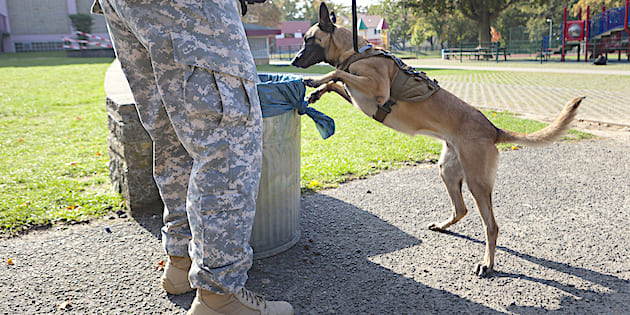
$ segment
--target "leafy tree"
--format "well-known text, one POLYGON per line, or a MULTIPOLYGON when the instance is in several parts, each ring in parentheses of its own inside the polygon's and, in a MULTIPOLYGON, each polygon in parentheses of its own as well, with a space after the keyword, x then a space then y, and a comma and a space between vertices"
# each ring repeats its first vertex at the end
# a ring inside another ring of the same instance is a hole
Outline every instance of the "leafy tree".
MULTIPOLYGON (((69 17, 73 26, 77 31, 87 33, 92 33, 92 26, 93 22, 91 14, 78 13, 80 14, 75 14, 69 15, 69 17)), ((81 40, 87 40, 88 38, 87 36, 80 34, 76 37, 81 40)), ((79 43, 80 46, 87 46, 87 43, 79 43)))
MULTIPOLYGON (((553 35, 554 46, 558 44, 561 36, 561 26, 564 6, 572 6, 577 0, 567 1, 551 0, 540 5, 526 5, 514 6, 506 10, 499 16, 494 24, 498 31, 502 33, 504 38, 511 41, 516 40, 540 41, 543 37, 548 35, 550 25, 547 19, 552 19, 554 28, 553 35), (519 32, 512 32, 513 29, 523 30, 523 35, 519 32)), ((569 19, 574 19, 570 16, 569 19)))
POLYGON ((78 31, 87 33, 91 33, 92 31, 92 23, 93 25, 92 17, 90 14, 78 13, 80 14, 75 14, 69 15, 69 17, 74 28, 78 31))
POLYGON ((273 0, 269 0, 264 3, 249 4, 247 13, 242 19, 243 22, 252 23, 265 26, 274 28, 278 26, 281 22, 282 14, 281 10, 278 5, 277 1, 273 0))
MULTIPOLYGON (((574 16, 578 15, 580 8, 582 9, 582 15, 586 14, 586 7, 590 5, 590 10, 591 14, 595 14, 601 12, 602 7, 605 5, 607 9, 626 6, 624 0, 607 0, 609 1, 601 0, 579 0, 572 6, 570 11, 574 16)), ((582 18, 585 19, 584 15, 582 18)))
POLYGON ((412 14, 414 12, 406 5, 408 0, 383 0, 379 5, 371 5, 368 9, 368 14, 378 15, 385 19, 390 29, 389 38, 391 44, 404 48, 409 39, 415 24, 417 24, 417 17, 412 14))
MULTIPOLYGON (((433 0, 409 0, 409 5, 426 13, 434 11, 443 14, 452 13, 457 11, 467 18, 477 23, 477 28, 479 45, 485 45, 490 42, 490 26, 492 22, 498 18, 501 12, 515 4, 524 1, 524 0, 433 0)), ((545 0, 529 0, 529 3, 538 4, 545 2, 545 0)))
POLYGON ((328 6, 329 11, 334 11, 337 16, 346 15, 349 11, 344 8, 344 6, 332 2, 328 2, 321 0, 305 0, 304 11, 304 20, 309 20, 312 25, 318 22, 319 18, 319 7, 322 2, 326 2, 327 8, 328 6))
POLYGON ((303 7, 298 0, 276 0, 277 5, 282 13, 282 21, 292 21, 303 20, 303 7))
POLYGON ((477 35, 475 24, 474 22, 466 18, 459 12, 453 12, 445 15, 434 13, 430 14, 431 19, 434 26, 443 45, 446 44, 446 47, 456 47, 460 42, 464 42, 468 43, 476 41, 477 35))

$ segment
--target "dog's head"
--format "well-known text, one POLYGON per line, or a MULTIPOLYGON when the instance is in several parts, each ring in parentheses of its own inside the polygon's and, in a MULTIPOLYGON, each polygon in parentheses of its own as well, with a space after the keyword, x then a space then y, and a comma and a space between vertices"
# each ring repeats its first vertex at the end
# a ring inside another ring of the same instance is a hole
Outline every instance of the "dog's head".
POLYGON ((337 28, 335 25, 336 19, 334 12, 330 12, 323 1, 320 6, 319 15, 319 22, 311 27, 304 35, 304 44, 300 51, 299 50, 291 63, 294 66, 302 68, 306 68, 323 61, 327 61, 328 50, 330 46, 330 42, 337 28))

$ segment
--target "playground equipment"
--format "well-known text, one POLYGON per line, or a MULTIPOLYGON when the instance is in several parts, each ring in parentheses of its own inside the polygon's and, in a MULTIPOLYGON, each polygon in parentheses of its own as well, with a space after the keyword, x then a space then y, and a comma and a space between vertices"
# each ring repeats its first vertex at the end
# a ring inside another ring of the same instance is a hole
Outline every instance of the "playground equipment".
POLYGON ((580 60, 580 47, 581 41, 584 41, 584 61, 587 62, 589 58, 589 51, 592 59, 602 55, 608 56, 608 53, 618 52, 618 59, 620 62, 622 51, 625 51, 629 62, 630 60, 630 27, 629 23, 630 7, 630 0, 626 0, 625 7, 614 8, 609 10, 603 7, 601 13, 590 17, 590 7, 587 6, 585 20, 581 20, 582 10, 580 9, 578 16, 578 20, 572 21, 567 21, 567 9, 565 6, 563 18, 562 55, 561 60, 565 62, 566 46, 578 46, 578 63, 580 60))

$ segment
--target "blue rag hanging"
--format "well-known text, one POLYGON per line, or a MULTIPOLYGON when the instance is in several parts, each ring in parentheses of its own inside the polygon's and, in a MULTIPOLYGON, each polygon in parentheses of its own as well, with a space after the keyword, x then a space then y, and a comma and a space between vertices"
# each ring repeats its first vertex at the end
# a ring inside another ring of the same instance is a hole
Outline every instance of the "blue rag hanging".
POLYGON ((319 132, 323 139, 327 139, 335 133, 335 124, 332 118, 307 105, 309 104, 304 100, 306 89, 301 77, 293 74, 258 74, 261 82, 257 84, 257 89, 261 105, 263 117, 270 117, 283 114, 296 108, 301 116, 306 114, 314 121, 319 132))

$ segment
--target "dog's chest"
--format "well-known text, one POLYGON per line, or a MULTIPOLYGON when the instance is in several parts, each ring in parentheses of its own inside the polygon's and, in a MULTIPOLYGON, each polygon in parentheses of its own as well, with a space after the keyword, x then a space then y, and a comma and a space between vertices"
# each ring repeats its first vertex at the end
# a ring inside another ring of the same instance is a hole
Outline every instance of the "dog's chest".
POLYGON ((350 96, 353 101, 353 105, 358 108, 371 118, 375 114, 377 110, 377 105, 376 101, 373 96, 364 94, 356 89, 354 89, 346 84, 344 84, 344 87, 350 96))

